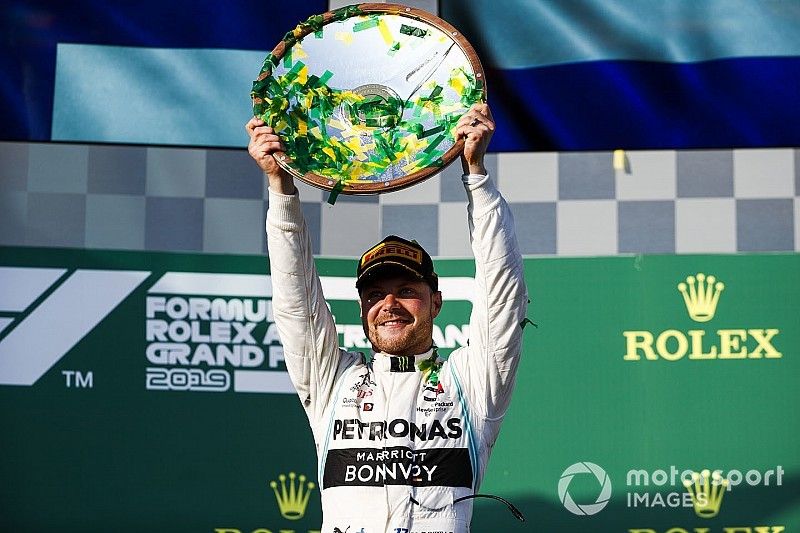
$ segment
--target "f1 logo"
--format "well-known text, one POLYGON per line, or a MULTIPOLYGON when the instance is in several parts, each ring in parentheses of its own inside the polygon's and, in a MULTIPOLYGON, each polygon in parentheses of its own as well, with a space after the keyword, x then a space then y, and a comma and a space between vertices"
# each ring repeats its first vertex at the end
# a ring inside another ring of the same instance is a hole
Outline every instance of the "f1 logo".
POLYGON ((14 315, 12 319, 4 318, 0 325, 0 385, 16 385, 31 386, 51 368, 149 276, 151 272, 111 270, 77 270, 71 273, 64 269, 13 267, 0 267, 0 311, 14 315), (57 334, 47 334, 55 325, 59 326, 57 334))

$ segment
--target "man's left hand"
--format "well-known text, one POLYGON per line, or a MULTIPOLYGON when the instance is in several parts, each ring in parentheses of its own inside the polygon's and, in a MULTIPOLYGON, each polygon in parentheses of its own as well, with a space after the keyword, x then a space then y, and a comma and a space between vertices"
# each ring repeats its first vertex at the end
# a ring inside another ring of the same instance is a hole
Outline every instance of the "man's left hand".
POLYGON ((473 105, 458 121, 456 129, 456 139, 465 139, 464 150, 461 158, 464 174, 479 174, 486 175, 487 171, 484 165, 484 157, 495 128, 493 118, 488 104, 479 103, 473 105))

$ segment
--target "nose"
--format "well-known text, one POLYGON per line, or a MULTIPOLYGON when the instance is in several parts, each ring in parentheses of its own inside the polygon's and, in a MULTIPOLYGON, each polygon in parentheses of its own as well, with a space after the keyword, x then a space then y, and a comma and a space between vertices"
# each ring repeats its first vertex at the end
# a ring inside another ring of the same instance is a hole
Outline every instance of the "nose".
POLYGON ((384 298, 382 307, 385 309, 393 309, 399 306, 397 299, 393 293, 388 293, 384 298))

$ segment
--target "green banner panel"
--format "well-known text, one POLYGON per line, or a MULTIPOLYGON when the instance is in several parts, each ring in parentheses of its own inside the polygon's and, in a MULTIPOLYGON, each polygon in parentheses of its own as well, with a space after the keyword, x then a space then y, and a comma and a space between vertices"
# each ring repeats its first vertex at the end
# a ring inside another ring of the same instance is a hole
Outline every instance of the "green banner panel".
MULTIPOLYGON (((306 419, 285 372, 282 349, 273 322, 268 261, 262 257, 0 247, 0 531, 163 531, 223 533, 309 532, 319 530, 321 519, 315 450, 306 419)), ((500 504, 476 502, 473 530, 665 533, 775 533, 800 527, 800 386, 800 255, 796 254, 728 255, 526 259, 526 276, 532 300, 520 370, 514 397, 481 490, 513 501, 529 519, 520 524, 500 504)), ((445 353, 467 342, 475 265, 466 259, 437 261, 446 305, 435 324, 434 339, 445 353)), ((320 259, 316 262, 344 347, 369 351, 359 320, 354 285, 355 260, 320 259)))

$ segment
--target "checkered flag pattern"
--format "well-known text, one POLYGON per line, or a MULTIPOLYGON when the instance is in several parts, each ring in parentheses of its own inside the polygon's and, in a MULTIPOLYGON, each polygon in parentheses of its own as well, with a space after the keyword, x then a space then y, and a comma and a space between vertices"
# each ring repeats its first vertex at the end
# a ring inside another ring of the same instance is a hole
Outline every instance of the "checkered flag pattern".
MULTIPOLYGON (((513 210, 521 248, 525 255, 562 256, 800 251, 800 151, 795 149, 660 151, 627 152, 628 170, 615 170, 611 152, 555 153, 501 153, 488 155, 487 167, 513 210)), ((264 178, 245 150, 41 143, 0 143, 0 245, 246 254, 266 253, 263 223, 267 200, 264 178)), ((327 192, 299 183, 302 205, 312 236, 316 255, 356 257, 388 233, 416 239, 435 257, 470 257, 460 165, 455 163, 433 178, 409 189, 377 196, 340 196, 334 206, 327 204, 327 192)))

